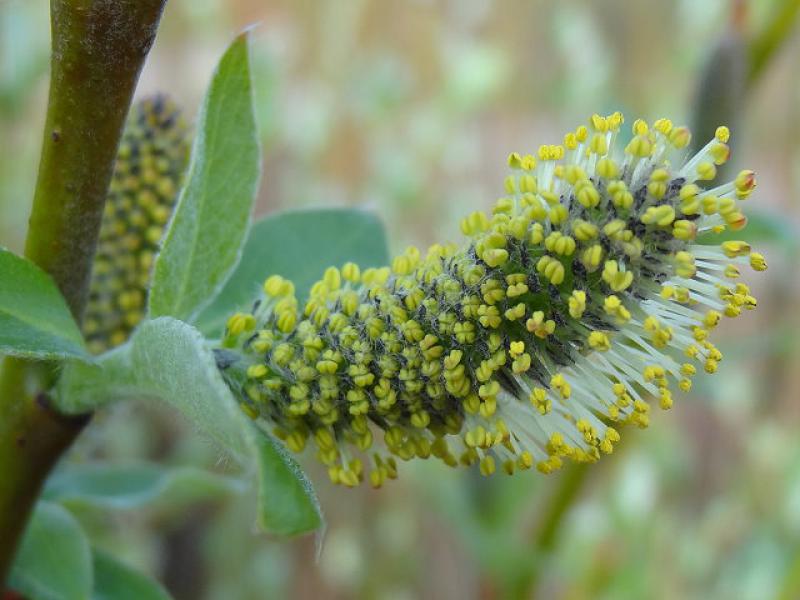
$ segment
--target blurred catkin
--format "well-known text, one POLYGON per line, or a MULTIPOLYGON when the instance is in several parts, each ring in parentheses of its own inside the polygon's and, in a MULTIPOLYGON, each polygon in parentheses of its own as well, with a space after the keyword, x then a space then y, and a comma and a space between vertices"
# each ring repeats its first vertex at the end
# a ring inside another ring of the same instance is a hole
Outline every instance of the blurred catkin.
POLYGON ((98 353, 122 344, 144 316, 150 271, 166 225, 171 215, 188 159, 189 149, 188 129, 177 106, 165 96, 159 95, 141 100, 132 109, 120 146, 103 218, 91 283, 89 302, 84 323, 84 331, 91 351, 98 353))

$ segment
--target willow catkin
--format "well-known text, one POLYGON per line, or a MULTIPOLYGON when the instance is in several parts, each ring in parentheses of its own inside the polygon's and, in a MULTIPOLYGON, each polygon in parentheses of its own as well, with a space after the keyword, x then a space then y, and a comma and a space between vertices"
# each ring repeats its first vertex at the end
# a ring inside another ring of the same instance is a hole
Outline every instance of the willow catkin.
POLYGON ((765 270, 765 260, 744 242, 727 241, 715 247, 694 244, 698 232, 742 229, 747 222, 739 207, 755 187, 754 173, 744 170, 731 182, 703 190, 729 156, 727 127, 718 127, 713 139, 689 157, 690 131, 661 118, 651 126, 638 119, 633 125, 633 139, 623 148, 616 143, 623 115, 604 116, 594 115, 588 125, 567 134, 562 145, 540 146, 538 156, 511 154, 505 192, 488 215, 478 212, 465 217, 461 227, 468 240, 461 245, 434 245, 424 254, 411 247, 385 268, 363 270, 353 263, 329 268, 301 307, 290 281, 271 275, 250 312, 231 315, 217 357, 223 374, 247 414, 299 453, 311 445, 334 482, 353 487, 366 478, 376 487, 397 475, 397 460, 435 457, 450 466, 478 464, 484 476, 501 469, 509 474, 534 467, 546 474, 558 469, 564 461, 591 462, 612 451, 620 436, 616 424, 648 425, 651 398, 666 410, 673 405, 673 389, 688 391, 698 370, 714 374, 723 356, 708 338, 723 317, 735 317, 757 304, 747 285, 739 281, 741 266, 765 270))
POLYGON ((163 95, 141 100, 132 109, 120 145, 103 217, 92 277, 89 301, 84 321, 84 331, 91 351, 98 353, 126 342, 131 331, 144 317, 151 267, 166 225, 171 215, 188 158, 189 148, 188 130, 176 105, 163 95))

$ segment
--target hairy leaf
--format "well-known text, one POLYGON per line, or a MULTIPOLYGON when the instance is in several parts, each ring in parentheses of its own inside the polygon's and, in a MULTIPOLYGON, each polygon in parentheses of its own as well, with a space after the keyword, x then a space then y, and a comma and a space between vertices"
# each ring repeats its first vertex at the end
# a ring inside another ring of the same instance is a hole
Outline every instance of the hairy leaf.
POLYGON ((116 464, 108 463, 71 464, 58 471, 47 481, 44 496, 70 507, 77 506, 118 510, 137 509, 159 502, 169 502, 199 500, 223 497, 242 490, 242 485, 239 480, 215 474, 205 470, 191 467, 166 467, 151 463, 116 464))
POLYGON ((93 573, 89 542, 77 521, 64 507, 48 502, 40 502, 34 512, 23 539, 8 582, 12 588, 31 600, 89 600, 93 585, 93 573))
POLYGON ((63 297, 49 275, 31 262, 0 247, 0 353, 35 358, 77 358, 83 360, 91 360, 84 347, 82 336, 63 297))
POLYGON ((219 63, 202 106, 187 179, 155 265, 149 301, 150 316, 172 316, 188 321, 214 296, 238 261, 249 223, 249 217, 257 190, 260 173, 260 150, 253 105, 247 34, 241 34, 229 48, 219 63))

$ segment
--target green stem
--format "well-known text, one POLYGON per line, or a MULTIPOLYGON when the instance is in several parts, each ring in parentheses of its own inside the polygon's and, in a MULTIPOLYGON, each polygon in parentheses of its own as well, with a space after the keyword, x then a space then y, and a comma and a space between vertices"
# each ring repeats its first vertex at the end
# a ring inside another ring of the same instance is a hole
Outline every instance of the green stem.
POLYGON ((760 33, 753 38, 749 45, 749 61, 747 77, 748 87, 752 87, 763 72, 773 56, 782 46, 791 32, 800 13, 800 0, 784 0, 772 13, 772 17, 760 33))
POLYGON ((32 395, 26 382, 31 372, 30 365, 24 360, 7 358, 4 367, 3 376, 0 380, 0 397, 3 401, 0 407, 0 523, 0 588, 12 560, 17 542, 24 530, 29 512, 38 497, 42 483, 60 456, 70 445, 88 421, 90 416, 67 417, 57 414, 50 406, 48 397, 42 393, 32 395))
POLYGON ((515 590, 514 597, 522 599, 532 597, 538 584, 544 558, 548 556, 555 546, 565 517, 583 488, 592 467, 585 464, 577 464, 568 466, 562 473, 558 482, 558 487, 549 498, 538 527, 534 534, 531 544, 532 566, 518 582, 515 590))
MULTIPOLYGON (((92 262, 98 235, 103 207, 124 122, 143 62, 154 40, 159 20, 166 0, 51 0, 52 51, 50 92, 39 172, 25 254, 53 277, 78 322, 85 307, 92 262)), ((7 358, 0 373, 0 554, 0 585, 5 579, 20 537, 47 474, 85 425, 89 417, 67 418, 52 411, 45 391, 54 383, 57 365, 7 358)))

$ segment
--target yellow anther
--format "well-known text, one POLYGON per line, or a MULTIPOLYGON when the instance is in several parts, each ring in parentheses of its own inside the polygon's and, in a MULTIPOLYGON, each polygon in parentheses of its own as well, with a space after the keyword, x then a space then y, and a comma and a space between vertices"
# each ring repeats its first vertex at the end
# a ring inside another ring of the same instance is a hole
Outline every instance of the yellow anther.
POLYGON ((551 387, 556 390, 560 392, 562 399, 568 399, 571 395, 571 387, 562 374, 558 373, 551 378, 550 383, 551 387))
POLYGON ((554 285, 559 285, 563 283, 565 272, 563 264, 559 261, 551 256, 546 255, 541 257, 537 263, 537 271, 546 278, 554 285))
POLYGON ((603 279, 614 292, 620 292, 630 287, 633 281, 633 273, 629 271, 624 271, 620 269, 617 261, 611 260, 605 262, 602 277, 603 279))
POLYGON ((590 117, 590 123, 594 130, 598 132, 605 133, 608 128, 608 124, 606 118, 599 115, 595 113, 590 117))
POLYGON ((610 349, 610 340, 606 334, 602 332, 598 331, 592 331, 588 337, 588 342, 590 347, 595 350, 602 352, 604 352, 610 349))
POLYGON ((267 375, 268 371, 267 367, 262 364, 256 364, 248 367, 247 372, 247 377, 253 379, 258 379, 262 378, 267 375))
POLYGON ((627 322, 631 316, 629 312, 622 303, 619 297, 613 294, 606 297, 604 301, 604 309, 607 314, 617 317, 617 321, 621 324, 627 322))
POLYGON ((347 281, 353 283, 358 283, 361 275, 359 266, 352 262, 347 262, 342 268, 341 273, 342 277, 347 281))
POLYGON ((697 269, 696 269, 694 256, 690 253, 686 251, 680 251, 675 254, 675 271, 678 276, 689 279, 693 277, 696 273, 697 269))
POLYGON ((598 161, 596 168, 598 174, 605 179, 612 179, 618 177, 620 172, 617 163, 609 158, 605 157, 598 161))
POLYGON ((611 196, 612 203, 616 208, 625 209, 629 209, 633 203, 633 197, 623 180, 614 180, 609 182, 607 189, 608 194, 611 196))
POLYGON ((488 266, 493 267, 497 267, 501 266, 507 262, 509 258, 508 250, 497 248, 491 248, 484 251, 481 257, 488 266))
POLYGON ((656 225, 660 227, 666 227, 672 224, 675 219, 675 210, 671 205, 667 204, 649 207, 641 218, 642 223, 649 225, 656 225))
POLYGON ((517 284, 510 285, 506 291, 507 298, 514 298, 522 295, 528 292, 528 288, 527 284, 523 283, 515 283, 517 284))
POLYGON ((272 275, 264 282, 264 292, 269 296, 274 297, 287 296, 294 293, 294 284, 278 275, 272 275))
POLYGON ((576 198, 580 204, 586 208, 594 208, 600 203, 600 194, 593 184, 587 180, 576 183, 574 190, 576 198))
POLYGON ((560 232, 554 231, 545 238, 545 248, 549 251, 562 256, 570 256, 575 251, 576 243, 572 237, 564 235, 560 232))
POLYGON ((553 225, 559 225, 566 222, 569 216, 569 212, 566 206, 558 204, 551 207, 549 211, 547 212, 547 216, 553 225))
POLYGON ((495 462, 493 456, 485 456, 480 462, 480 473, 484 476, 488 476, 492 475, 495 471, 495 462))
POLYGON ((659 391, 659 397, 660 407, 664 410, 669 410, 673 405, 673 400, 672 395, 669 389, 665 388, 661 388, 659 391))
POLYGON ((721 247, 725 255, 729 258, 734 258, 740 256, 744 256, 749 254, 751 250, 750 246, 747 242, 741 241, 726 241, 721 244, 721 247))
POLYGON ((489 228, 489 221, 485 213, 478 211, 472 213, 461 221, 461 229, 465 236, 472 236, 485 231, 489 228))
POLYGON ((749 256, 751 266, 754 270, 759 271, 765 271, 767 268, 767 264, 765 259, 763 255, 759 253, 753 252, 749 256))
POLYGON ((588 241, 597 237, 598 229, 596 225, 580 219, 576 219, 572 225, 572 230, 575 238, 581 241, 588 241))
POLYGON ((335 291, 339 289, 341 285, 341 274, 338 268, 334 267, 329 267, 324 274, 323 279, 329 291, 335 291))
POLYGON ((605 155, 608 151, 608 147, 605 135, 597 133, 592 136, 589 146, 589 149, 592 153, 600 155, 605 155))
POLYGON ((724 164, 729 160, 730 156, 730 149, 726 144, 722 143, 718 143, 711 147, 710 154, 714 161, 714 164, 718 166, 724 164))
POLYGON ((687 220, 676 220, 673 225, 673 237, 680 240, 687 241, 695 239, 697 232, 697 228, 694 222, 687 220))
POLYGON ((500 384, 496 381, 492 381, 484 384, 479 387, 478 391, 478 395, 484 400, 491 397, 495 397, 499 394, 500 390, 500 384))
POLYGON ((531 363, 531 356, 526 353, 521 355, 514 360, 512 364, 512 371, 516 374, 521 374, 526 372, 530 369, 531 363))
POLYGON ((548 414, 552 407, 552 402, 548 399, 546 389, 535 387, 530 394, 529 399, 532 405, 543 415, 548 414))
POLYGON ((669 140, 676 149, 681 149, 687 147, 691 140, 691 132, 686 126, 682 126, 673 129, 669 136, 669 140))
POLYGON ((280 331, 284 333, 290 333, 295 327, 297 320, 297 315, 295 311, 291 310, 283 310, 278 315, 277 324, 280 331))
POLYGON ((520 154, 516 152, 514 152, 509 155, 507 162, 508 166, 513 169, 521 169, 522 158, 520 154))
POLYGON ((253 331, 255 329, 256 323, 254 316, 249 314, 241 313, 236 313, 229 318, 227 324, 227 330, 230 335, 235 336, 245 332, 253 331))
POLYGON ((652 144, 649 139, 645 136, 638 135, 633 138, 625 148, 625 152, 637 158, 645 158, 651 155, 653 148, 652 144))
POLYGON ((708 181, 712 180, 716 177, 717 171, 716 166, 711 162, 701 162, 697 167, 696 171, 697 179, 702 180, 708 181))
POLYGON ((584 250, 581 254, 581 262, 588 272, 593 272, 598 269, 602 262, 604 253, 603 247, 599 244, 594 244, 584 250))
POLYGON ((653 123, 653 128, 660 133, 665 136, 669 136, 673 129, 673 124, 671 120, 664 118, 660 118, 653 123))
POLYGON ((706 328, 711 329, 717 326, 721 318, 721 314, 717 311, 713 310, 709 310, 704 317, 703 322, 706 328))
POLYGON ((525 316, 525 305, 522 301, 520 303, 506 310, 503 314, 508 321, 515 321, 525 316))
POLYGON ((648 191, 654 198, 661 199, 665 195, 669 178, 669 172, 665 169, 655 169, 651 174, 649 183, 648 184, 648 191))
POLYGON ((554 333, 556 324, 553 319, 546 320, 543 311, 535 311, 530 319, 528 319, 526 323, 526 329, 538 337, 543 339, 554 333))
POLYGON ((743 200, 747 198, 756 186, 756 180, 755 173, 751 170, 741 170, 738 174, 734 181, 737 195, 738 198, 743 200))
POLYGON ((569 313, 572 318, 577 319, 581 318, 586 309, 586 293, 582 290, 574 290, 571 295, 568 301, 569 313))

